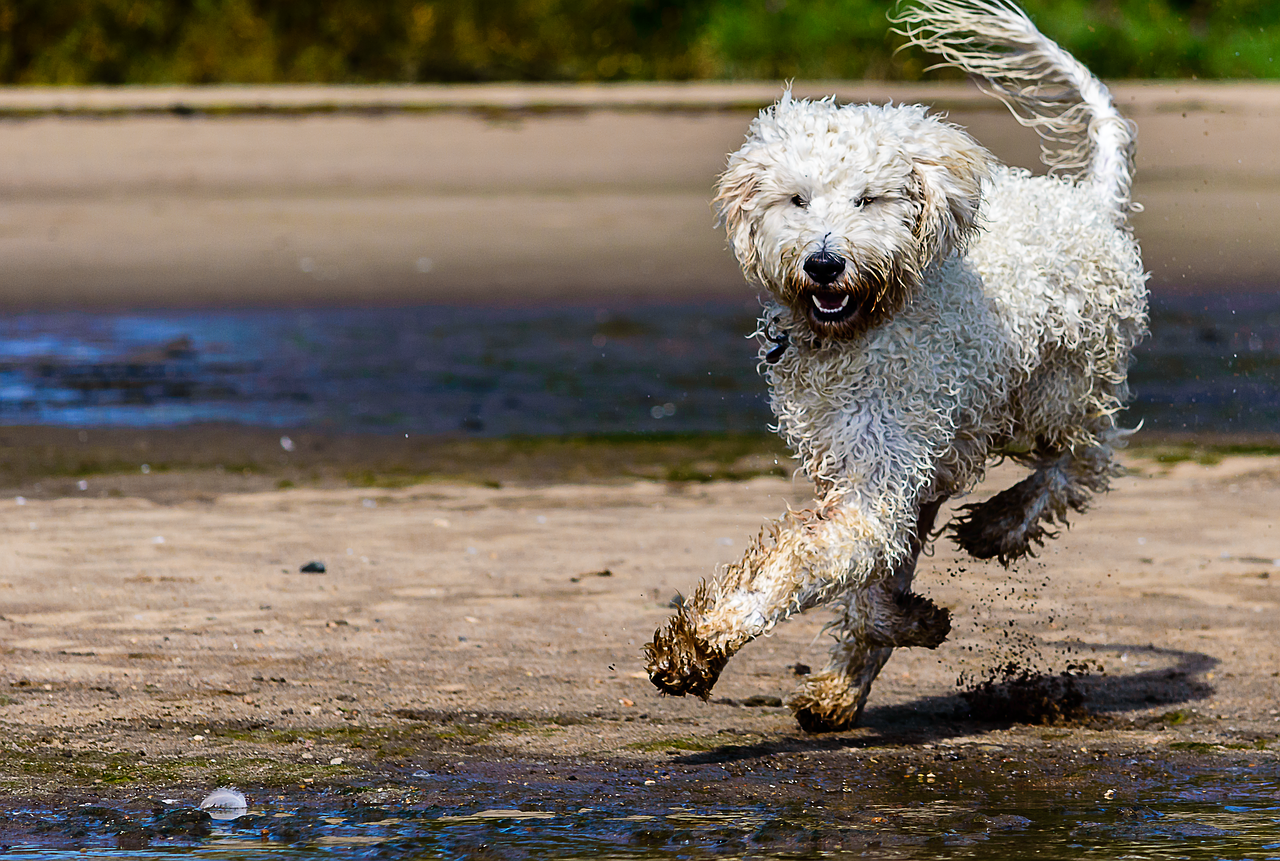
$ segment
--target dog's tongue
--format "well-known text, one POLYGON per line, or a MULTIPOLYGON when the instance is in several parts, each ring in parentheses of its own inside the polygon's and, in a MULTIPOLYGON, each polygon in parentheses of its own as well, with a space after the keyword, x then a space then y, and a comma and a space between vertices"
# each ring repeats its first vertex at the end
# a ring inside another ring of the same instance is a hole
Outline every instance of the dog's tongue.
POLYGON ((825 313, 836 313, 844 309, 849 301, 849 295, 847 294, 832 292, 812 293, 812 300, 817 309, 825 313))

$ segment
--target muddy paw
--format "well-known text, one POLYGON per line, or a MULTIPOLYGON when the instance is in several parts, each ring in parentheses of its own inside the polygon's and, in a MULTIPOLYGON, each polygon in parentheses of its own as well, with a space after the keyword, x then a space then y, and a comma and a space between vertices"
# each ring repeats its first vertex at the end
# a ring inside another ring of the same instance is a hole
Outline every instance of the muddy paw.
POLYGON ((996 559, 1006 567, 1019 558, 1035 555, 1035 546, 1042 546, 1046 538, 1055 538, 1057 534, 1036 522, 1026 527, 1020 521, 1014 522, 999 509, 1008 501, 1000 499, 1001 494, 987 503, 964 506, 948 527, 955 544, 976 559, 996 559))
POLYGON ((893 646, 915 646, 933 649, 945 641, 951 629, 950 615, 947 609, 939 607, 925 597, 905 591, 897 596, 896 602, 901 612, 901 626, 893 646))
POLYGON ((951 629, 950 615, 947 609, 939 607, 925 597, 909 592, 899 592, 886 601, 882 599, 876 614, 875 625, 866 632, 866 642, 874 648, 891 647, 923 647, 932 649, 944 642, 951 629))
POLYGON ((1053 524, 1066 524, 1068 510, 1083 512, 1089 503, 1086 489, 1069 485, 1055 494, 1048 488, 1051 480, 1048 470, 1040 469, 1023 480, 983 502, 962 507, 948 528, 956 544, 975 558, 984 559, 996 558, 1006 567, 1016 559, 1035 555, 1035 547, 1044 545, 1045 540, 1057 537, 1053 524))
POLYGON ((811 677, 785 701, 804 732, 815 733, 838 732, 854 728, 860 719, 866 695, 859 697, 849 687, 846 679, 831 673, 821 673, 811 677))
POLYGON ((698 639, 688 618, 683 612, 671 618, 666 627, 655 632, 654 640, 644 648, 650 680, 661 692, 676 696, 691 694, 706 700, 728 660, 728 654, 698 639))

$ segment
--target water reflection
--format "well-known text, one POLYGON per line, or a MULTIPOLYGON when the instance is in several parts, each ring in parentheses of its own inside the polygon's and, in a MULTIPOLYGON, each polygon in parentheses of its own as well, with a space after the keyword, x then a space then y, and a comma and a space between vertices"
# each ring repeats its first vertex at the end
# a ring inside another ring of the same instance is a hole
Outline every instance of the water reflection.
POLYGON ((1132 417, 1143 419, 1148 427, 1158 430, 1224 433, 1277 432, 1280 428, 1280 293, 1155 298, 1152 303, 1151 337, 1140 347, 1130 378, 1137 399, 1129 412, 1132 417))
MULTIPOLYGON (((764 386, 755 370, 754 309, 739 303, 509 309, 441 308, 119 314, 24 314, 0 320, 0 424, 155 427, 214 421, 273 427, 309 427, 337 431, 542 435, 657 431, 708 432, 761 430, 770 420, 764 386)), ((1157 298, 1152 305, 1152 336, 1138 351, 1131 379, 1136 398, 1123 421, 1157 431, 1233 433, 1274 432, 1280 425, 1280 294, 1157 298)))
MULTIPOLYGON (((127 817, 102 806, 65 813, 19 813, 14 824, 41 819, 47 839, 24 845, 21 839, 0 850, 0 857, 295 858, 573 858, 872 857, 896 859, 1118 858, 1153 859, 1280 858, 1280 787, 1273 768, 1226 766, 1221 773, 1199 772, 1142 787, 1142 802, 1100 784, 1087 791, 1011 790, 996 778, 959 783, 908 780, 892 801, 847 785, 835 787, 786 771, 769 778, 779 783, 805 784, 772 802, 709 807, 694 800, 674 804, 669 797, 656 804, 637 792, 621 803, 613 792, 547 799, 544 793, 509 807, 467 809, 366 804, 328 796, 303 805, 268 802, 235 819, 191 825, 179 832, 157 830, 144 814, 127 817), (75 848, 61 849, 56 834, 61 830, 76 832, 75 848)), ((196 809, 155 814, 171 819, 201 815, 196 809)), ((759 774, 746 782, 753 795, 764 788, 759 774)), ((1138 772, 1146 766, 1134 759, 1129 767, 1138 772)))

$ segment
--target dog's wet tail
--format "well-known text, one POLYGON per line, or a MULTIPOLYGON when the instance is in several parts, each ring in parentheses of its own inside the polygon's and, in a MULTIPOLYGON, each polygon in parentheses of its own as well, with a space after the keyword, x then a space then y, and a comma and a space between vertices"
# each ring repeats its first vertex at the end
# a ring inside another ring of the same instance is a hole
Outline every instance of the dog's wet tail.
POLYGON ((1082 64, 1061 47, 1040 33, 1023 11, 1005 0, 914 0, 891 17, 911 43, 944 57, 945 61, 977 77, 982 87, 1007 105, 1022 124, 1034 128, 1042 138, 1042 160, 1057 172, 1097 185, 1114 204, 1117 221, 1123 225, 1129 213, 1139 208, 1129 200, 1136 128, 1119 114, 1106 87, 1082 64))

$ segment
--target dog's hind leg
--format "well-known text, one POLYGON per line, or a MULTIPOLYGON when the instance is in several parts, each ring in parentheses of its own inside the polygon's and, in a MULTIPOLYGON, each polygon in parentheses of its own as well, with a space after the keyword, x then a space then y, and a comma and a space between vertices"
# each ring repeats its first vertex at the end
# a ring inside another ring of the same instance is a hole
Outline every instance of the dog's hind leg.
POLYGON ((801 727, 809 733, 843 731, 857 724, 863 711, 872 683, 897 646, 920 646, 934 648, 944 641, 950 630, 949 613, 924 597, 909 592, 919 554, 931 532, 941 500, 927 504, 921 510, 911 551, 888 576, 864 589, 851 591, 844 599, 841 616, 835 625, 837 639, 826 668, 808 679, 787 701, 801 727))
POLYGON ((1116 470, 1109 444, 1085 447, 1076 452, 1038 452, 1031 462, 1035 468, 1030 476, 983 502, 965 506, 948 527, 954 541, 969 554, 980 559, 996 558, 1004 565, 1033 552, 1033 545, 1042 546, 1046 538, 1056 538, 1055 524, 1066 524, 1068 511, 1084 512, 1093 494, 1105 491, 1116 470))

